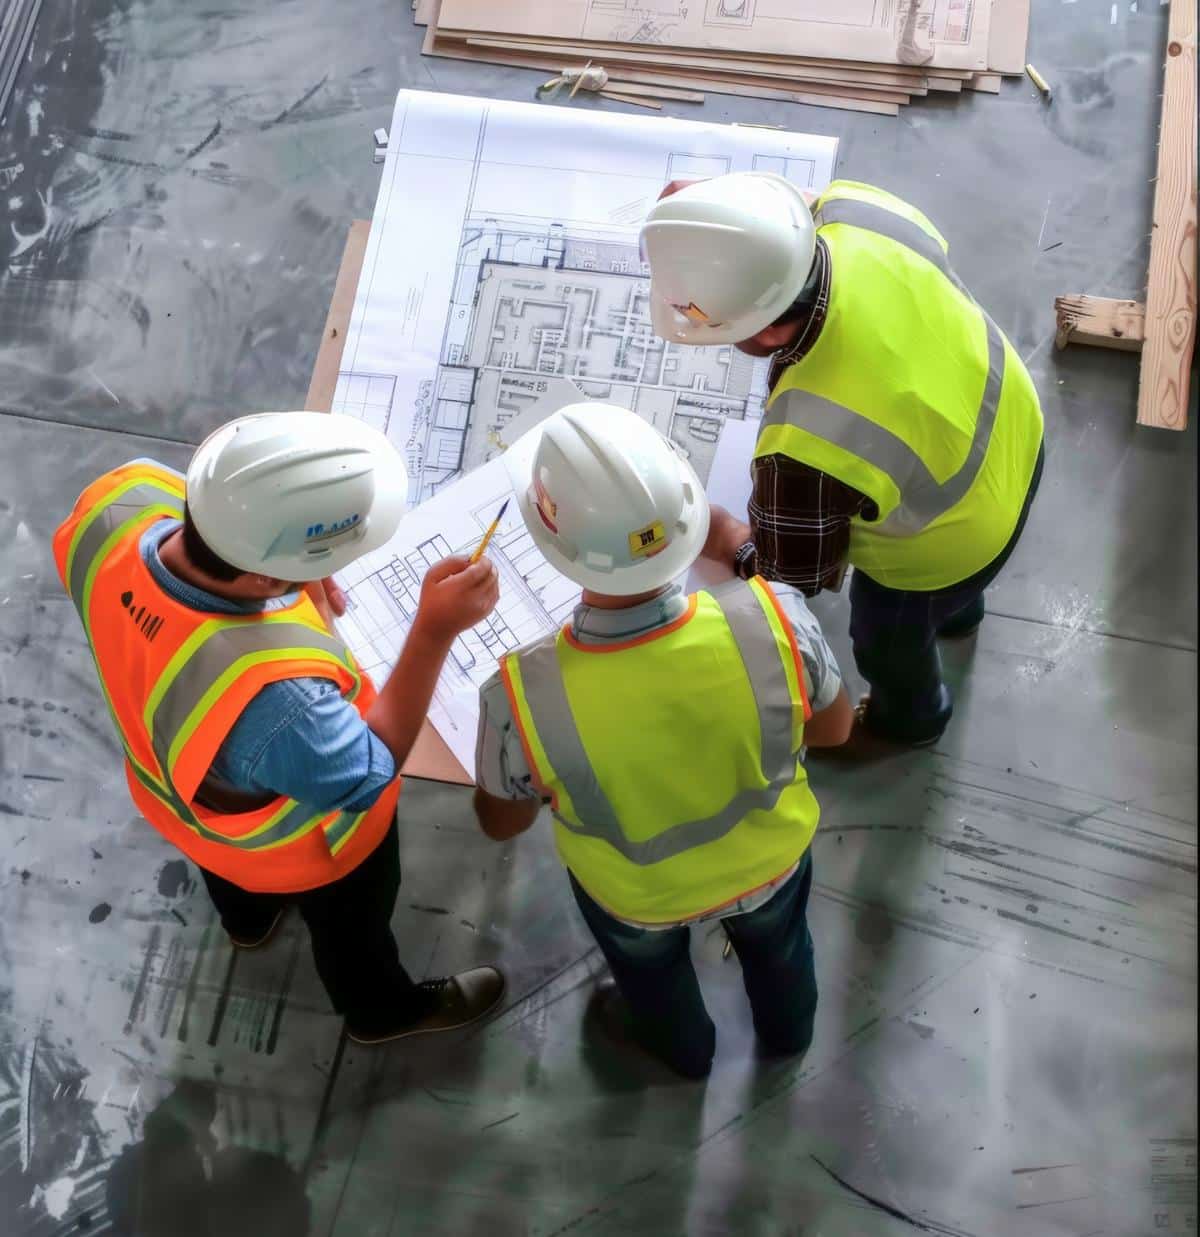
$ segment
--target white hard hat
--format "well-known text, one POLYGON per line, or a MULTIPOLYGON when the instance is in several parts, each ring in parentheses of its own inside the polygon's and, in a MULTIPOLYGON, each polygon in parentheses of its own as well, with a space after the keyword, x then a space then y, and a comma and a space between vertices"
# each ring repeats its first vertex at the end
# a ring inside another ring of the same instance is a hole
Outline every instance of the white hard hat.
POLYGON ((561 409, 524 435, 502 456, 514 487, 525 523, 539 549, 553 567, 579 585, 608 595, 629 596, 664 586, 685 572, 701 552, 709 529, 709 506, 695 471, 671 443, 638 415, 622 407, 590 401, 561 409))
POLYGON ((642 251, 651 268, 650 313, 655 332, 665 340, 697 345, 730 344, 748 339, 783 315, 803 290, 815 255, 815 226, 801 190, 783 177, 769 173, 738 172, 691 184, 654 204, 641 229, 642 251))
POLYGON ((299 411, 253 415, 230 422, 206 438, 189 464, 186 486, 187 504, 197 530, 208 548, 235 567, 292 582, 314 581, 337 571, 391 539, 405 508, 409 480, 402 459, 381 432, 354 418, 317 412, 299 411))

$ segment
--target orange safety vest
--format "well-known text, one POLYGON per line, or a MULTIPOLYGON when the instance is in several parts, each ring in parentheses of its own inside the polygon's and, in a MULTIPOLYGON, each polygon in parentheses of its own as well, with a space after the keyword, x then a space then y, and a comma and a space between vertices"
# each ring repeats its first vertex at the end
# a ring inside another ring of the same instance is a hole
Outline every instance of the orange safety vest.
POLYGON ((141 558, 141 533, 162 517, 182 518, 185 479, 169 468, 145 461, 125 465, 100 477, 81 494, 69 518, 56 531, 53 546, 58 573, 81 618, 108 705, 125 750, 127 782, 136 807, 159 832, 198 865, 252 892, 293 893, 327 884, 354 870, 379 844, 392 822, 400 787, 398 776, 367 812, 317 811, 283 795, 250 812, 216 813, 195 800, 217 751, 250 700, 268 683, 301 676, 331 679, 364 716, 377 694, 344 642, 331 634, 306 592, 288 607, 244 616, 197 611, 171 598, 158 585, 141 558))

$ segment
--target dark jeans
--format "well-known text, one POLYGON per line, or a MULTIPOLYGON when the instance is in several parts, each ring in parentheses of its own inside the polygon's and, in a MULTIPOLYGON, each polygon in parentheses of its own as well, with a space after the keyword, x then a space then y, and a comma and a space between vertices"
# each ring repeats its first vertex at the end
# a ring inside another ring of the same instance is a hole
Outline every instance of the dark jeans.
MULTIPOLYGON (((688 926, 647 932, 613 918, 588 895, 571 875, 571 887, 582 914, 608 962, 615 981, 633 1015, 636 1030, 649 1048, 685 1076, 698 1077, 708 1074, 715 1050, 715 1027, 706 1010, 690 955, 688 926)), ((806 853, 797 872, 761 908, 722 920, 739 958, 757 1034, 768 1051, 786 1054, 803 1052, 811 1042, 817 995, 812 939, 805 918, 812 880, 811 857, 806 853)))
POLYGON ((1044 448, 1039 454, 1025 502, 1012 537, 998 556, 980 572, 950 588, 926 593, 889 589, 862 572, 854 570, 850 590, 850 634, 857 668, 871 688, 865 723, 871 732, 902 742, 922 742, 938 738, 951 718, 953 704, 950 690, 943 681, 936 637, 969 630, 984 618, 984 590, 999 574, 1020 538, 1042 475, 1044 448))
POLYGON ((309 929, 315 966, 336 1012, 344 1016, 352 1028, 367 1033, 414 1021, 426 1013, 427 997, 413 982, 401 963, 390 922, 401 883, 397 824, 395 818, 380 845, 356 868, 335 882, 302 893, 279 895, 250 892, 202 868, 203 878, 226 931, 233 937, 250 940, 261 938, 284 906, 295 904, 309 929))

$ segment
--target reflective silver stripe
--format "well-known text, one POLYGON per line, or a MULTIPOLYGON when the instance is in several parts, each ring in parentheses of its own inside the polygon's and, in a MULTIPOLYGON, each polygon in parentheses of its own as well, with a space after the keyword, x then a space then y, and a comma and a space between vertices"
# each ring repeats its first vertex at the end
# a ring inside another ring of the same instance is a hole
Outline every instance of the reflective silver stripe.
POLYGON ((675 824, 649 839, 635 842, 626 837, 583 746, 568 702, 555 646, 543 645, 520 655, 521 677, 528 710, 553 772, 567 790, 581 824, 555 812, 555 819, 572 834, 606 841, 627 860, 641 867, 654 864, 720 839, 736 827, 752 810, 772 811, 783 791, 796 780, 796 758, 791 749, 793 704, 772 628, 750 586, 740 581, 714 598, 725 616, 750 680, 760 724, 761 764, 767 786, 743 789, 713 816, 675 824))
POLYGON ((314 812, 312 808, 292 800, 288 809, 270 828, 247 838, 233 837, 208 827, 169 784, 165 789, 149 779, 134 761, 130 760, 129 765, 138 781, 157 799, 176 815, 181 822, 207 841, 244 850, 256 850, 275 845, 294 836, 300 836, 309 830, 301 828, 306 824, 314 828, 328 813, 314 812))
POLYGON ((760 734, 760 765, 764 778, 770 781, 785 772, 794 777, 795 762, 792 744, 793 701, 775 637, 762 605, 750 584, 737 581, 735 586, 729 585, 712 593, 729 626, 749 678, 758 714, 760 734))
POLYGON ((611 840, 623 837, 614 809, 600 786, 580 738, 568 700, 555 644, 547 641, 520 655, 521 679, 530 713, 551 768, 563 780, 577 815, 589 824, 587 829, 580 829, 558 816, 566 828, 611 840), (564 777, 563 770, 571 771, 564 777))
POLYGON ((192 654, 178 672, 158 703, 151 720, 151 740, 162 770, 168 772, 168 754, 178 733, 205 694, 229 668, 245 656, 277 649, 314 648, 333 654, 347 669, 345 644, 333 637, 323 634, 306 625, 284 621, 264 622, 256 618, 247 622, 217 629, 192 654))
POLYGON ((932 477, 901 487, 901 503, 876 527, 886 534, 912 535, 920 531, 960 502, 976 479, 986 456, 998 410, 1005 369, 1005 351, 1003 337, 991 319, 984 313, 987 336, 988 371, 971 442, 966 456, 959 469, 940 485, 932 477))
POLYGON ((803 390, 794 388, 783 391, 772 403, 762 422, 763 429, 773 425, 788 424, 806 431, 816 437, 838 445, 883 472, 894 481, 903 499, 908 485, 936 486, 936 481, 919 455, 901 438, 888 429, 836 402, 803 390))
POLYGON ((837 198, 823 205, 814 221, 817 226, 842 223, 880 234, 912 250, 932 263, 944 274, 955 279, 946 253, 937 240, 916 223, 893 211, 881 206, 849 198, 837 198))
MULTIPOLYGON (((787 390, 775 401, 762 422, 764 427, 787 422, 856 455, 891 478, 900 492, 900 503, 872 529, 885 535, 906 536, 917 534, 960 502, 976 479, 985 459, 998 410, 1005 369, 1004 337, 989 316, 977 306, 985 324, 989 367, 970 445, 960 469, 940 484, 920 457, 902 439, 867 418, 833 401, 796 389, 787 390)), ((937 240, 916 223, 883 206, 840 197, 825 204, 816 217, 817 225, 843 223, 882 235, 928 260, 974 305, 974 300, 950 265, 946 254, 937 240)))
POLYGON ((110 534, 123 523, 137 515, 139 511, 153 505, 168 504, 182 513, 183 501, 177 494, 148 482, 133 487, 101 511, 79 539, 71 565, 67 587, 73 601, 82 614, 84 584, 93 561, 110 534))
POLYGON ((170 785, 161 786, 150 777, 130 755, 127 750, 126 757, 128 766, 136 778, 150 794, 163 803, 185 823, 193 827, 198 827, 198 820, 190 808, 170 785))
POLYGON ((324 831, 326 842, 331 854, 335 854, 349 839, 366 816, 366 812, 354 813, 342 811, 329 823, 324 826, 324 831))

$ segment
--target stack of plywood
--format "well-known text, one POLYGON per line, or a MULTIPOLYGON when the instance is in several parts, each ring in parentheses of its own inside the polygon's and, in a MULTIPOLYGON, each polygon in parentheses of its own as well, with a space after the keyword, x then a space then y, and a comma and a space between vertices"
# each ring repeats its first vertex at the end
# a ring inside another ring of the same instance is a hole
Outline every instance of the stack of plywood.
POLYGON ((1001 76, 1023 73, 1030 0, 413 0, 417 23, 426 25, 425 54, 540 69, 555 74, 590 62, 607 70, 613 91, 679 97, 678 91, 708 91, 892 115, 913 99, 933 92, 998 91, 1001 76))

